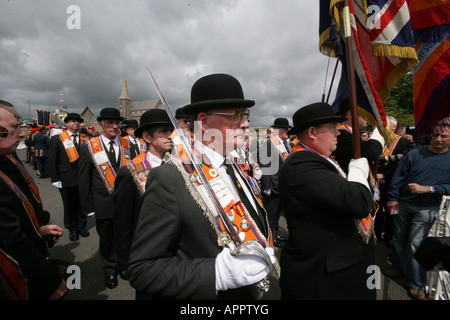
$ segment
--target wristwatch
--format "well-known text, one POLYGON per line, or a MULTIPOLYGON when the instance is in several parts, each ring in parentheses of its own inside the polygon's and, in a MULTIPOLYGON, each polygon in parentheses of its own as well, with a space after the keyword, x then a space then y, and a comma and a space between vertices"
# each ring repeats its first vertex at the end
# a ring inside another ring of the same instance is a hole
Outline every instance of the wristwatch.
POLYGON ((435 188, 432 186, 428 187, 430 188, 430 193, 434 193, 435 192, 435 188))

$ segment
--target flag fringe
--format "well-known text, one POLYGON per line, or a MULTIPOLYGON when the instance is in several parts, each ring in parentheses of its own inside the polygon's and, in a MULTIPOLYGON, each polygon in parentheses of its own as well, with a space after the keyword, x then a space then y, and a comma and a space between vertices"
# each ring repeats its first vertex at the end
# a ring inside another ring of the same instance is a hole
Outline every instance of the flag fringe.
POLYGON ((370 112, 361 107, 358 107, 358 115, 361 116, 378 129, 380 133, 383 137, 385 141, 385 145, 389 145, 393 142, 395 138, 395 134, 389 126, 389 124, 385 125, 387 126, 383 128, 381 128, 378 122, 370 112))

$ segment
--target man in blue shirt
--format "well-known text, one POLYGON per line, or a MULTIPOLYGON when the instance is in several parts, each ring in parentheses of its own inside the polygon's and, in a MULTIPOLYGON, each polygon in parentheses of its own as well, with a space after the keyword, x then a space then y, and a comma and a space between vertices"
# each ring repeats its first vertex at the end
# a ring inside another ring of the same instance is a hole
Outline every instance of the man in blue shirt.
POLYGON ((413 257, 414 253, 426 237, 437 215, 443 195, 450 195, 450 117, 438 122, 433 128, 429 146, 410 151, 402 160, 392 178, 388 194, 388 209, 391 214, 399 213, 394 216, 393 245, 393 259, 392 264, 393 270, 387 270, 386 275, 394 277, 404 275, 410 288, 409 292, 412 297, 418 299, 425 299, 424 289, 426 284, 426 272, 413 257))

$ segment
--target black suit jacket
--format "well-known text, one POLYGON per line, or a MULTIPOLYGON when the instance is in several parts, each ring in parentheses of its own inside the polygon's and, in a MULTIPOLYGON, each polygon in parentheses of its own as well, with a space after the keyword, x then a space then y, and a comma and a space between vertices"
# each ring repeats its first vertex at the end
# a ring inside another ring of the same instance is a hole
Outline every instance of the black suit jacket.
POLYGON ((117 263, 119 270, 126 270, 133 235, 137 224, 139 213, 141 208, 142 196, 134 178, 130 172, 128 167, 124 166, 119 169, 115 182, 115 188, 113 193, 114 205, 114 244, 116 252, 117 263))
MULTIPOLYGON (((54 182, 61 181, 63 187, 70 187, 78 185, 78 160, 71 163, 68 157, 65 149, 59 135, 56 135, 51 138, 50 142, 49 153, 49 159, 48 157, 51 181, 54 182)), ((79 153, 80 146, 78 146, 77 150, 79 153)))
POLYGON ((279 172, 284 162, 278 150, 272 141, 269 139, 261 145, 259 151, 259 155, 258 159, 260 167, 262 171, 262 176, 260 180, 261 187, 262 191, 267 190, 271 190, 272 194, 277 195, 279 194, 279 172))
MULTIPOLYGON (((78 181, 81 204, 83 213, 88 214, 94 211, 97 219, 102 219, 113 218, 114 206, 113 198, 109 193, 101 177, 89 151, 88 145, 89 141, 87 141, 81 145, 79 155, 80 156, 78 166, 78 181)), ((113 168, 117 174, 120 167, 120 160, 113 168)), ((122 158, 125 155, 121 154, 122 158)))
MULTIPOLYGON (((49 255, 45 240, 36 233, 28 215, 24 208, 21 200, 0 178, 0 247, 17 261, 24 276, 29 281, 29 295, 30 299, 47 299, 54 292, 61 282, 62 278, 56 268, 52 265, 48 259, 49 255)), ((13 163, 4 156, 0 156, 0 170, 10 178, 20 189, 30 202, 34 209, 40 225, 47 224, 50 215, 42 209, 42 204, 36 200, 32 194, 28 184, 13 163)))
POLYGON ((366 285, 368 277, 367 266, 375 264, 373 241, 366 245, 357 231, 354 218, 366 218, 372 207, 372 195, 368 188, 359 183, 349 182, 341 176, 331 163, 315 153, 307 151, 300 151, 290 155, 282 167, 280 174, 280 184, 281 198, 289 232, 289 237, 283 248, 281 256, 281 271, 280 286, 284 297, 292 299, 372 299, 376 297, 375 290, 369 290, 366 285))
POLYGON ((129 259, 128 270, 130 284, 139 292, 150 294, 155 299, 216 299, 221 298, 244 299, 250 299, 251 295, 247 287, 221 292, 217 295, 215 289, 215 258, 223 250, 218 244, 218 238, 210 220, 194 199, 186 187, 186 182, 180 172, 174 164, 169 162, 162 166, 152 169, 148 175, 146 189, 143 198, 138 224, 134 235, 129 259))

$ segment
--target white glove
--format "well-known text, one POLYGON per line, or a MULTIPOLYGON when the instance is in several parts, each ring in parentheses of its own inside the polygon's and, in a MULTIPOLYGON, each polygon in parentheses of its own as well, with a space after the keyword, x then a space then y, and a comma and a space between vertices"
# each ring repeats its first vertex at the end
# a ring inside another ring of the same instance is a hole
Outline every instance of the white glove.
POLYGON ((215 263, 215 283, 216 291, 224 291, 254 284, 265 278, 270 272, 269 268, 262 258, 255 255, 248 255, 232 256, 229 248, 224 248, 222 252, 217 255, 215 263))
POLYGON ((357 159, 351 159, 349 165, 348 176, 346 180, 360 183, 364 185, 370 190, 369 184, 368 181, 370 170, 370 168, 368 162, 366 158, 361 158, 357 159))
POLYGON ((379 132, 377 127, 375 127, 373 132, 372 133, 370 138, 368 139, 371 140, 375 140, 381 143, 381 146, 384 147, 385 143, 385 141, 383 137, 381 136, 380 132, 379 132))
POLYGON ((264 193, 268 196, 272 195, 271 194, 271 189, 266 189, 268 190, 263 190, 264 193))
POLYGON ((62 182, 60 181, 58 181, 51 184, 56 188, 62 188, 62 182))

